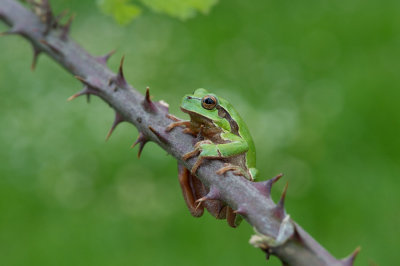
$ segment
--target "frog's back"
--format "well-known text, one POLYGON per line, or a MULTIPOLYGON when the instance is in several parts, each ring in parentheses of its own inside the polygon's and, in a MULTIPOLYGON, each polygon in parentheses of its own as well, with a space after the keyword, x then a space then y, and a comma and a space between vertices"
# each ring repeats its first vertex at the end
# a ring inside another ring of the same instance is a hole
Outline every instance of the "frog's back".
MULTIPOLYGON (((235 121, 238 127, 237 131, 240 136, 244 139, 245 139, 247 143, 249 148, 246 154, 246 158, 247 164, 249 168, 255 168, 256 166, 256 155, 254 142, 251 135, 249 130, 246 124, 239 114, 236 110, 229 102, 222 98, 219 98, 220 103, 222 107, 226 109, 226 110, 231 116, 231 118, 227 118, 230 119, 233 117, 235 117, 235 121)), ((231 130, 234 131, 236 130, 231 130)), ((231 132, 234 133, 236 132, 231 132)))

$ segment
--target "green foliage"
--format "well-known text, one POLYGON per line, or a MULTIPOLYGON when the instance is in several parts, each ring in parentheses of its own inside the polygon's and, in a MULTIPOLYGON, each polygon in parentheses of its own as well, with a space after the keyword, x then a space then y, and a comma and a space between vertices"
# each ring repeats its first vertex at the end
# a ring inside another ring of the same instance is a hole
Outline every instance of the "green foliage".
POLYGON ((195 17, 194 16, 199 12, 206 15, 210 10, 219 0, 137 0, 141 2, 135 4, 130 0, 98 0, 98 4, 104 13, 112 16, 118 23, 123 25, 128 23, 141 14, 142 10, 139 6, 140 4, 148 8, 154 12, 165 14, 172 17, 184 20, 195 17))
POLYGON ((111 15, 119 24, 123 25, 127 24, 133 20, 135 18, 140 15, 141 11, 141 9, 136 5, 130 3, 130 0, 98 0, 98 4, 103 12, 106 14, 111 15))
POLYGON ((195 16, 198 11, 206 15, 210 10, 219 0, 140 0, 143 4, 147 6, 155 12, 164 13, 172 17, 175 17, 184 20, 191 18, 195 16))

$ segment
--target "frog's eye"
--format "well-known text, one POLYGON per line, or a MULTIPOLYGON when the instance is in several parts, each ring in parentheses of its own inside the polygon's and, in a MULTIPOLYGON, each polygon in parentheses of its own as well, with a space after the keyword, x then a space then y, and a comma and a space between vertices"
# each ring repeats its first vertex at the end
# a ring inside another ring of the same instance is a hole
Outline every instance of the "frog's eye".
POLYGON ((217 100, 215 96, 209 95, 207 95, 202 98, 202 107, 206 109, 211 110, 217 105, 217 100))

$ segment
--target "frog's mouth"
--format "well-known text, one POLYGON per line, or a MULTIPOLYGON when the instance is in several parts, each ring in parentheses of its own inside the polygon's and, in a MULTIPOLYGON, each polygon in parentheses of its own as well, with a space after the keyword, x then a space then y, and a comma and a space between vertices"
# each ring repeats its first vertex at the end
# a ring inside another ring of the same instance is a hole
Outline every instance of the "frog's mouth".
POLYGON ((181 111, 190 115, 191 121, 195 121, 202 124, 210 126, 215 126, 211 119, 204 116, 198 114, 194 112, 189 110, 182 107, 180 107, 181 111))
POLYGON ((188 110, 182 107, 180 107, 181 111, 190 115, 190 114, 194 114, 194 112, 188 110))

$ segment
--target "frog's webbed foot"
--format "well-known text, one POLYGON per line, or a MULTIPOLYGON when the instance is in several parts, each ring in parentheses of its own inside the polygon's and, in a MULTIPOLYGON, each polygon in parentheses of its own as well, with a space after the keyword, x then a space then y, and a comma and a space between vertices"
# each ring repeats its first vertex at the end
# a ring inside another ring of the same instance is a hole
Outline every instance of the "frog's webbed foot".
POLYGON ((246 173, 244 169, 239 166, 227 163, 225 163, 223 167, 216 171, 217 174, 219 175, 223 175, 227 172, 232 170, 234 175, 242 176, 251 181, 253 181, 253 179, 246 173))
MULTIPOLYGON (((187 160, 198 155, 202 152, 202 145, 213 145, 213 143, 209 140, 204 140, 196 143, 194 147, 194 150, 183 155, 182 159, 186 161, 187 160)), ((197 160, 193 166, 191 170, 191 174, 194 176, 197 170, 204 161, 204 160, 206 157, 200 155, 197 160)))
POLYGON ((174 121, 166 127, 165 131, 168 132, 169 132, 176 127, 184 126, 185 128, 183 131, 183 133, 190 134, 194 136, 197 136, 197 132, 195 132, 190 128, 191 122, 192 121, 182 120, 180 119, 171 114, 167 114, 166 117, 173 121, 174 121))

